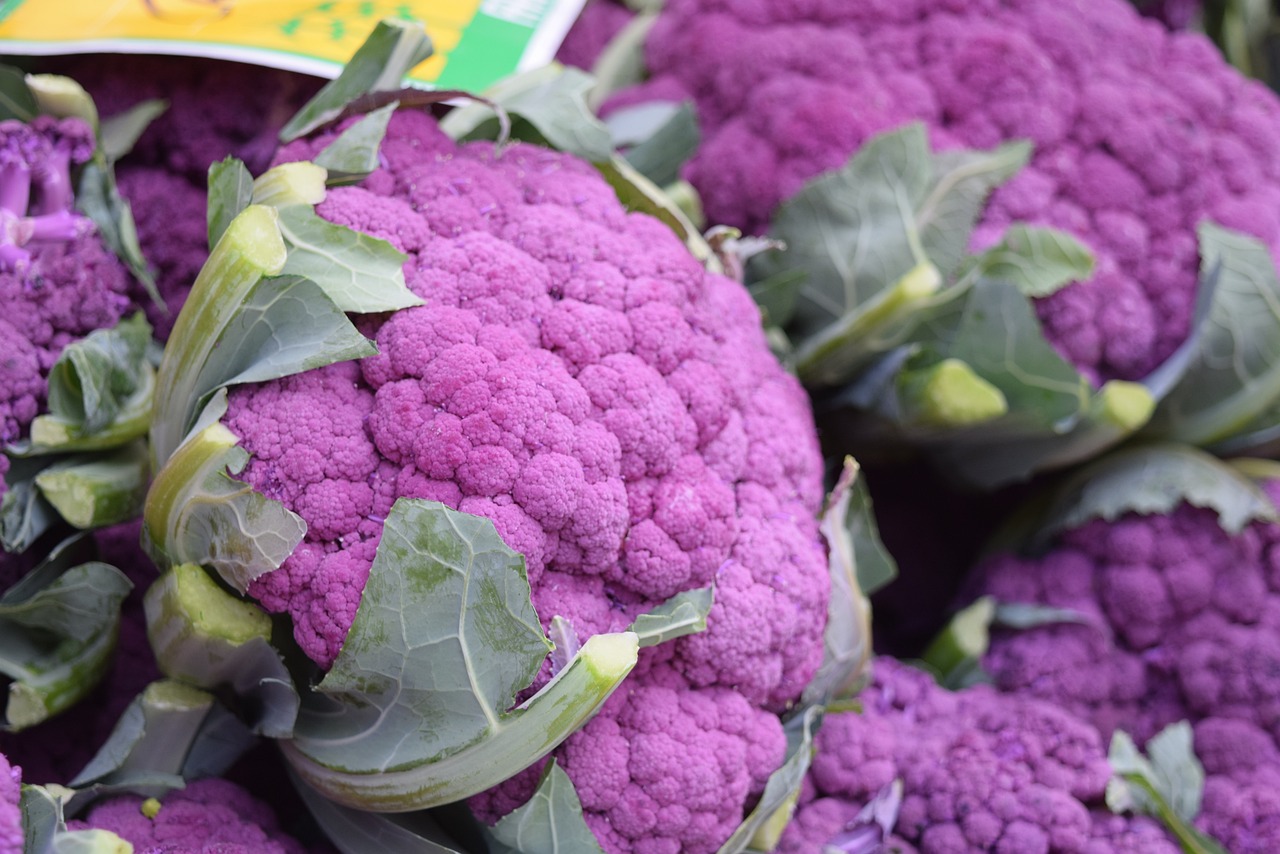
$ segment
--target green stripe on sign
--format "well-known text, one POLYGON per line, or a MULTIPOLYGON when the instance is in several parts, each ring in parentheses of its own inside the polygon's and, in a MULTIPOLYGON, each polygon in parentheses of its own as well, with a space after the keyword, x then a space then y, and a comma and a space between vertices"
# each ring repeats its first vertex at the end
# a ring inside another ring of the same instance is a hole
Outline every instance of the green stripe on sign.
POLYGON ((0 2, 0 23, 15 11, 25 0, 4 0, 4 2, 0 2))
POLYGON ((534 31, 530 28, 479 13, 465 29, 458 44, 450 53, 436 84, 439 88, 478 91, 485 89, 514 72, 534 31))

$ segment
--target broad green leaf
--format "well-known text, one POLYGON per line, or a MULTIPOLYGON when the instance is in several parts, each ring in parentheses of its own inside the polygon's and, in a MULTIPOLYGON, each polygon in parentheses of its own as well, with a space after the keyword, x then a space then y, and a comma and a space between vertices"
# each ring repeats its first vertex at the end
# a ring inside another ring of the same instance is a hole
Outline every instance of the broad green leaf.
POLYGON ((630 211, 645 213, 658 219, 668 226, 685 244, 691 254, 709 270, 714 273, 724 273, 723 269, 710 246, 684 212, 670 197, 621 158, 615 156, 609 160, 594 164, 612 188, 625 208, 630 211))
POLYGON ((390 311, 423 304, 423 300, 407 289, 402 266, 406 258, 388 242, 324 220, 308 206, 294 205, 279 209, 280 228, 288 246, 288 257, 281 273, 306 278, 317 284, 342 311, 364 313, 390 311))
POLYGON ((1045 297, 1073 282, 1087 280, 1094 272, 1094 257, 1087 247, 1068 234, 1054 229, 1015 224, 1006 231, 999 242, 972 259, 982 276, 1014 284, 1027 297, 1045 297))
POLYGON ((495 139, 500 124, 495 115, 495 106, 520 119, 511 126, 513 138, 546 143, 552 147, 595 163, 607 162, 614 154, 609 131, 587 105, 586 96, 594 84, 593 78, 578 69, 553 64, 509 77, 485 92, 487 103, 474 103, 450 112, 440 123, 441 129, 455 140, 495 139))
POLYGON ((628 629, 638 636, 640 647, 654 646, 679 637, 704 631, 707 626, 707 617, 714 602, 714 588, 709 586, 677 594, 657 608, 638 617, 628 629))
POLYGON ((271 645, 272 624, 268 615, 253 603, 236 598, 219 587, 201 566, 181 563, 165 573, 148 590, 144 599, 148 637, 161 671, 170 678, 210 691, 226 686, 253 711, 255 719, 249 722, 253 730, 274 739, 291 736, 300 700, 281 656, 271 645))
POLYGON ((106 564, 92 562, 68 568, 46 586, 21 599, 7 597, 0 607, 0 671, 14 681, 10 684, 5 712, 5 728, 14 731, 24 729, 62 711, 84 697, 104 675, 114 650, 119 626, 119 606, 133 585, 120 571, 106 564))
POLYGON ((71 782, 71 786, 84 794, 126 790, 149 797, 158 797, 173 788, 181 788, 185 779, 222 775, 254 742, 253 735, 211 694, 174 680, 162 680, 149 684, 125 709, 110 735, 94 757, 71 782))
POLYGON ((379 166, 379 149, 388 127, 392 115, 398 106, 398 102, 393 102, 371 112, 343 132, 331 143, 315 156, 314 162, 327 170, 329 185, 358 183, 379 166))
POLYGON ((1248 478, 1210 455, 1188 446, 1170 443, 1142 445, 1115 452, 1081 469, 1062 484, 1042 518, 1032 542, 1032 548, 1049 543, 1059 532, 1076 528, 1096 517, 1110 522, 1129 512, 1146 515, 1165 515, 1184 502, 1216 512, 1220 526, 1233 535, 1255 520, 1276 521, 1280 516, 1266 495, 1248 478))
POLYGON ((302 372, 337 362, 374 355, 376 349, 312 281, 292 276, 266 278, 250 289, 235 313, 228 318, 215 343, 215 350, 198 375, 194 387, 198 393, 196 411, 201 411, 212 393, 231 385, 261 382, 302 372))
POLYGON ((790 720, 786 727, 788 746, 784 763, 771 774, 757 804, 743 822, 718 850, 718 854, 737 854, 744 851, 773 851, 795 808, 803 782, 811 763, 814 751, 814 738, 824 713, 820 707, 810 706, 790 720))
POLYGON ((131 850, 131 845, 110 831, 100 829, 69 831, 66 824, 66 813, 69 802, 76 794, 73 790, 54 784, 43 786, 25 784, 21 786, 20 808, 22 820, 23 854, 122 854, 131 850))
POLYGON ((627 148, 625 158, 638 171, 659 186, 666 186, 679 180, 681 167, 696 152, 701 137, 695 114, 691 103, 654 102, 612 113, 606 120, 616 148, 627 148))
POLYGON ((50 371, 48 382, 48 416, 41 416, 33 426, 33 443, 58 450, 100 446, 103 442, 93 442, 101 433, 114 445, 145 435, 154 384, 154 371, 148 357, 152 329, 142 314, 138 313, 110 328, 97 330, 65 347, 50 371), (64 440, 55 446, 46 436, 64 440))
POLYGON ((603 850, 583 818, 581 802, 569 777, 553 758, 546 765, 534 794, 530 800, 501 819, 487 831, 498 845, 490 845, 490 854, 603 854, 603 850))
POLYGON ((36 100, 27 83, 25 74, 20 69, 7 65, 0 65, 0 120, 9 120, 14 119, 24 122, 30 122, 38 113, 38 106, 36 100))
POLYGON ((1158 818, 1179 843, 1186 854, 1226 854, 1226 850, 1216 841, 1196 829, 1192 823, 1199 811, 1204 782, 1204 771, 1192 748, 1192 731, 1189 722, 1183 721, 1168 726, 1147 743, 1148 757, 1142 755, 1129 735, 1120 729, 1112 737, 1108 758, 1114 776, 1108 783, 1105 794, 1107 806, 1115 813, 1129 812, 1158 818))
POLYGON ((806 275, 791 333, 799 340, 814 335, 864 305, 922 263, 931 262, 947 281, 963 259, 970 234, 989 192, 1020 169, 1030 155, 1026 143, 1009 144, 990 152, 930 153, 923 125, 914 124, 869 140, 845 166, 814 179, 776 211, 770 234, 787 244, 786 253, 764 253, 751 265, 752 281, 768 278, 788 270, 802 270, 806 275))
POLYGON ((226 408, 225 391, 216 395, 189 437, 159 470, 147 495, 143 518, 143 547, 162 569, 185 562, 214 568, 228 585, 243 593, 254 578, 279 567, 298 545, 306 533, 305 521, 288 509, 233 478, 246 465, 250 454, 238 445, 238 438, 218 421, 226 408))
POLYGON ((34 483, 44 499, 72 526, 84 530, 104 527, 134 519, 141 515, 150 475, 149 454, 145 442, 139 440, 109 453, 89 455, 82 454, 64 458, 40 471, 34 478, 34 483))
POLYGON ((400 498, 392 508, 354 622, 339 656, 314 694, 305 699, 293 739, 281 745, 299 775, 326 796, 348 806, 381 811, 408 811, 460 800, 501 781, 541 758, 590 718, 635 664, 639 641, 634 633, 592 636, 566 667, 529 701, 512 710, 515 694, 532 682, 550 648, 532 606, 522 558, 503 543, 490 521, 454 511, 436 502, 400 498))
POLYGON ((460 845, 444 832, 427 811, 391 815, 370 812, 342 806, 322 796, 292 773, 291 778, 297 791, 326 838, 344 854, 367 854, 374 851, 383 854, 469 854, 460 845))
POLYGON ((432 54, 431 43, 421 23, 392 18, 380 20, 369 36, 346 64, 338 77, 325 85, 280 131, 281 142, 287 142, 296 139, 339 117, 351 102, 368 93, 399 89, 406 74, 432 54))
POLYGON ((530 684, 551 649, 532 606, 523 558, 505 546, 489 520, 452 511, 438 503, 400 499, 389 514, 357 615, 339 656, 317 690, 345 704, 343 717, 325 720, 303 713, 297 743, 325 742, 331 760, 351 769, 396 770, 441 757, 482 739, 494 729, 521 689, 530 684), (411 670, 412 662, 431 663, 411 670))
POLYGON ((50 464, 50 458, 44 457, 25 458, 10 456, 10 469, 4 476, 6 490, 0 497, 0 546, 6 552, 21 553, 31 546, 36 540, 59 521, 58 513, 45 499, 34 481, 39 473, 50 464))
POLYGON ((824 706, 835 700, 848 698, 854 694, 869 664, 871 655, 870 604, 861 585, 859 558, 865 558, 877 566, 868 568, 868 575, 883 579, 887 569, 889 578, 896 571, 891 563, 886 567, 881 563, 887 556, 879 543, 866 494, 858 494, 855 489, 859 472, 858 464, 850 457, 846 457, 841 473, 830 495, 820 521, 820 530, 827 542, 831 591, 825 628, 823 662, 802 695, 802 703, 824 706))
POLYGON ((208 244, 211 249, 216 245, 230 224, 252 201, 253 179, 243 162, 229 155, 224 160, 210 165, 208 172, 208 193, 207 210, 208 244))
POLYGON ((76 207, 92 220, 104 243, 129 269, 136 279, 141 283, 154 304, 163 309, 164 302, 156 286, 154 276, 143 254, 137 237, 136 226, 130 206, 118 191, 113 170, 102 153, 98 152, 91 161, 82 167, 76 194, 76 207))
POLYGON ((1216 269, 1217 280, 1210 310, 1197 332, 1197 350, 1180 381, 1160 403, 1148 432, 1152 435, 1203 446, 1226 442, 1239 432, 1251 432, 1257 428, 1256 418, 1263 413, 1270 415, 1280 401, 1280 282, 1268 248, 1257 239, 1204 222, 1199 229, 1202 279, 1216 269))
POLYGON ((108 162, 114 163, 131 152, 138 140, 150 125, 168 109, 168 102, 161 99, 149 99, 140 102, 121 113, 102 120, 100 126, 100 147, 108 162))

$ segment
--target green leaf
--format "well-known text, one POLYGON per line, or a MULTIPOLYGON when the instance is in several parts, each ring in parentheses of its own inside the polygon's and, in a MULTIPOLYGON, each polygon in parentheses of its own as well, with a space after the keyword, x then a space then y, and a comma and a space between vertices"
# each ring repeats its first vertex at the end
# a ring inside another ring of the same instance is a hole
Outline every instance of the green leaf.
POLYGON ((685 244, 692 255, 709 270, 714 273, 724 273, 723 269, 710 246, 687 216, 666 193, 642 175, 623 159, 615 156, 608 161, 594 164, 628 211, 645 213, 658 219, 668 226, 685 244))
POLYGON ((541 758, 590 718, 635 664, 638 640, 634 633, 593 636, 551 682, 519 708, 510 709, 517 692, 531 683, 550 649, 532 606, 522 557, 505 546, 490 521, 454 511, 436 502, 400 498, 389 514, 356 618, 337 660, 302 709, 293 739, 281 745, 299 775, 326 796, 348 806, 381 811, 407 811, 459 800, 501 781, 541 758))
POLYGON ((40 567, 32 571, 42 577, 55 576, 48 584, 35 591, 24 585, 22 598, 6 595, 0 606, 0 671, 12 679, 5 714, 6 729, 17 732, 59 713, 83 698, 104 675, 115 647, 120 617, 119 606, 133 585, 120 571, 104 563, 88 562, 49 574, 40 567))
POLYGON ((857 490, 859 466, 851 457, 846 457, 841 473, 830 495, 820 521, 820 530, 828 545, 831 591, 825 628, 823 662, 802 695, 802 703, 824 705, 834 700, 847 698, 855 694, 869 664, 871 655, 870 604, 861 585, 861 558, 870 562, 865 572, 870 578, 887 580, 897 571, 884 551, 878 539, 866 494, 857 490))
POLYGON ((628 630, 637 634, 641 648, 657 645, 684 636, 704 631, 707 626, 707 617, 714 602, 714 587, 708 587, 681 592, 650 612, 638 616, 628 630))
POLYGON ((55 74, 26 74, 25 82, 36 102, 37 113, 58 118, 74 117, 84 120, 95 133, 99 133, 99 117, 96 106, 92 98, 79 82, 67 76, 55 74))
POLYGON ((1274 522, 1280 517, 1268 497, 1247 477, 1208 454, 1187 446, 1169 443, 1131 447, 1106 456, 1075 473, 1060 486, 1041 520, 1031 544, 1032 549, 1046 545, 1060 532, 1076 528, 1095 518, 1112 521, 1129 512, 1145 515, 1169 514, 1182 502, 1216 511, 1221 528, 1232 534, 1238 533, 1249 523, 1258 520, 1274 522))
POLYGON ((786 730, 788 746, 784 763, 771 774, 756 806, 730 837, 718 850, 718 854, 737 854, 749 850, 773 851, 794 810, 814 753, 814 736, 821 722, 823 713, 820 707, 810 706, 787 723, 786 730))
POLYGON ((31 546, 37 539, 59 521, 58 513, 44 498, 34 481, 39 473, 51 463, 48 457, 29 458, 11 457, 9 471, 4 475, 6 490, 0 497, 0 546, 6 552, 21 553, 31 546))
POLYGON ((164 302, 156 286, 154 276, 143 254, 137 237, 136 226, 129 203, 119 194, 112 168, 102 153, 98 152, 91 161, 82 167, 76 194, 76 207, 93 221, 104 243, 128 268, 135 278, 140 282, 155 305, 163 309, 164 302))
POLYGON ((344 312, 371 313, 390 311, 423 304, 423 300, 408 290, 402 266, 406 257, 386 241, 323 220, 307 205, 293 205, 279 209, 279 225, 288 246, 288 255, 282 273, 312 280, 344 312))
POLYGON ((615 148, 627 148, 625 156, 629 163, 658 186, 666 186, 679 180, 681 167, 697 150, 701 136, 692 103, 653 102, 612 112, 606 120, 615 148))
POLYGON ((117 443, 142 436, 146 430, 146 418, 151 406, 149 394, 153 389, 153 370, 148 357, 152 329, 142 314, 138 313, 110 328, 97 330, 65 347, 50 371, 48 382, 48 407, 52 416, 63 424, 62 432, 82 443, 116 424, 122 413, 127 413, 125 436, 119 428, 109 432, 117 443))
POLYGON ((76 793, 60 785, 37 786, 24 784, 21 789, 20 807, 22 819, 23 854, 121 854, 130 850, 130 845, 111 831, 100 829, 69 831, 66 824, 66 812, 69 803, 76 793))
POLYGON ((329 185, 337 185, 357 183, 379 167, 379 149, 388 127, 391 117, 398 106, 398 102, 393 102, 371 112, 343 132, 314 158, 314 162, 327 170, 329 185))
POLYGON ((1045 297, 1073 282, 1087 280, 1093 276, 1095 261, 1090 250, 1069 234, 1054 229, 1014 224, 1004 234, 999 243, 974 258, 973 263, 985 277, 1004 281, 1016 286, 1020 292, 1029 297, 1045 297))
POLYGON ((1196 351, 1180 381, 1160 403, 1148 432, 1154 436, 1203 445, 1227 442, 1238 433, 1254 430, 1257 417, 1274 409, 1280 401, 1280 283, 1268 247, 1254 238, 1204 222, 1199 228, 1202 280, 1216 273, 1217 280, 1209 313, 1196 331, 1196 351))
POLYGON ((34 95, 27 84, 24 72, 12 66, 0 65, 0 120, 14 119, 28 123, 38 115, 38 106, 34 95))
POLYGON ((224 160, 210 165, 208 172, 208 199, 207 206, 208 244, 211 249, 216 245, 230 224, 252 201, 253 179, 243 162, 229 155, 224 160))
POLYGON ((614 155, 609 131, 587 105, 586 97, 595 82, 590 76, 575 68, 551 65, 509 77, 485 92, 487 103, 474 103, 451 112, 440 121, 440 128, 455 140, 495 139, 499 124, 495 115, 495 105, 523 121, 512 124, 512 135, 516 138, 545 143, 558 150, 570 153, 594 163, 606 162, 614 155))
POLYGON ((149 455, 145 442, 139 440, 109 453, 92 455, 82 454, 62 459, 45 468, 35 476, 34 483, 44 499, 72 526, 84 530, 104 527, 131 520, 141 515, 149 480, 149 455))
POLYGON ((219 360, 234 358, 237 342, 225 338, 224 331, 238 316, 240 303, 264 277, 275 275, 284 267, 287 251, 279 229, 276 209, 252 204, 236 216, 214 248, 195 281, 171 333, 157 379, 156 405, 150 437, 156 468, 173 453, 186 436, 202 406, 202 399, 220 386, 219 360))
POLYGON ((300 701, 291 677, 279 653, 271 645, 272 622, 265 612, 253 603, 235 598, 217 585, 201 566, 181 563, 165 573, 148 590, 144 599, 148 637, 161 671, 170 678, 209 691, 226 686, 252 710, 255 718, 249 722, 253 731, 275 739, 291 736, 300 701))
POLYGON ((225 391, 217 393, 189 437, 159 470, 147 495, 143 518, 142 546, 161 568, 187 563, 213 567, 227 584, 242 593, 255 578, 279 567, 303 539, 306 531, 305 521, 278 502, 264 496, 232 477, 243 469, 250 456, 238 443, 239 439, 218 421, 226 409, 225 391))
POLYGON ((581 802, 569 777, 553 758, 546 764, 532 799, 499 820, 488 832, 499 845, 490 847, 490 854, 603 854, 603 850, 583 818, 581 802))
POLYGON ((1022 168, 1031 153, 1027 143, 1011 143, 989 152, 954 152, 930 154, 923 125, 916 124, 873 138, 843 167, 812 180, 774 214, 771 235, 787 243, 787 253, 763 253, 751 267, 753 282, 791 269, 806 273, 793 331, 798 340, 817 333, 865 304, 923 262, 933 262, 945 281, 959 265, 988 193, 1022 168))
POLYGON ((86 798, 98 792, 128 791, 148 797, 158 797, 196 777, 221 775, 254 744, 254 736, 211 694, 177 681, 161 680, 150 684, 127 707, 105 743, 70 784, 86 798))
POLYGON ((1112 737, 1108 758, 1114 775, 1106 789, 1106 803, 1116 813, 1130 812, 1157 817, 1178 841, 1186 854, 1227 854, 1224 847, 1195 828, 1192 823, 1199 811, 1204 782, 1204 771, 1192 748, 1192 731, 1189 722, 1183 721, 1168 726, 1147 743, 1149 759, 1141 754, 1128 734, 1118 729, 1112 737))
POLYGON ((108 162, 114 163, 131 152, 137 141, 149 126, 168 109, 168 102, 161 99, 148 99, 138 103, 124 112, 102 120, 99 133, 101 149, 108 162))
POLYGON ((432 54, 432 46, 421 22, 389 18, 379 21, 367 39, 346 64, 338 77, 325 85, 280 131, 281 142, 288 142, 305 135, 340 116, 345 108, 355 99, 372 92, 398 89, 409 72, 432 54))
POLYGON ((444 832, 427 811, 391 815, 375 813, 342 806, 322 796, 290 771, 291 780, 309 811, 329 841, 345 854, 365 854, 370 851, 385 854, 469 854, 461 846, 444 832))

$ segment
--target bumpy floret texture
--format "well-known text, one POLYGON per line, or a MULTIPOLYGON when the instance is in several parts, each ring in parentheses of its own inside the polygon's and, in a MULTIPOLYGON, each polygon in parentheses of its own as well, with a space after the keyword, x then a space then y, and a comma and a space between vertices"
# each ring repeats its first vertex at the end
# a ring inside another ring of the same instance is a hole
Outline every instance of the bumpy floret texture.
MULTIPOLYGON (((1175 720, 1191 720, 1195 726, 1197 748, 1211 777, 1201 824, 1215 834, 1244 822, 1255 827, 1264 847, 1280 845, 1280 812, 1255 800, 1264 789, 1251 780, 1261 774, 1280 775, 1280 585, 1280 525, 1255 523, 1234 537, 1222 530, 1213 511, 1184 505, 1164 516, 1128 515, 1112 523, 1096 520, 1063 535, 1050 554, 1036 558, 1001 555, 979 568, 974 589, 1003 601, 1040 603, 1071 609, 1084 617, 1084 624, 1060 624, 1027 630, 996 632, 984 664, 1001 690, 1046 699, 1092 721, 1105 735, 1122 728, 1141 742, 1175 720)), ((1274 483, 1266 487, 1274 500, 1280 489, 1274 483)))
MULTIPOLYGON (((821 499, 821 463, 806 398, 768 353, 754 305, 740 285, 704 270, 662 224, 625 211, 592 167, 569 156, 530 146, 455 145, 422 113, 396 114, 382 150, 385 165, 359 187, 333 189, 317 210, 323 217, 385 238, 407 254, 406 280, 428 304, 365 322, 380 355, 232 392, 226 423, 254 456, 242 475, 255 488, 298 512, 308 524, 307 538, 281 568, 255 581, 249 592, 270 610, 290 613, 299 645, 322 666, 333 662, 351 624, 386 515, 397 497, 429 498, 492 520, 505 543, 525 556, 535 607, 544 624, 561 614, 580 638, 625 628, 634 617, 681 591, 716 584, 708 631, 645 652, 629 689, 562 751, 566 765, 610 851, 713 851, 740 818, 745 800, 781 760, 785 744, 774 712, 795 699, 819 663, 829 579, 815 519, 821 499), (674 723, 665 732, 653 722, 659 711, 674 723)), ((328 137, 286 149, 285 159, 311 155, 328 137)))
POLYGON ((133 56, 123 63, 118 56, 83 56, 58 60, 56 70, 79 79, 94 98, 103 116, 113 116, 149 99, 165 99, 168 109, 146 129, 133 149, 116 167, 117 184, 134 213, 139 241, 168 310, 161 310, 137 287, 130 295, 145 310, 159 340, 165 340, 207 253, 206 200, 208 168, 231 155, 246 162, 254 175, 262 172, 276 149, 278 130, 321 84, 313 77, 254 66, 193 57, 133 56))
POLYGON ((704 141, 685 173, 701 194, 708 219, 762 232, 778 204, 816 175, 842 165, 870 136, 914 120, 926 122, 934 148, 990 148, 1006 140, 1027 139, 1036 147, 1030 165, 991 198, 974 243, 985 246, 1014 220, 1056 227, 1080 237, 1097 255, 1096 276, 1036 302, 1047 337, 1064 356, 1094 380, 1142 378, 1171 354, 1188 333, 1198 275, 1196 225, 1206 218, 1257 236, 1275 250, 1280 248, 1280 155, 1272 142, 1280 128, 1280 103, 1262 85, 1239 76, 1202 35, 1171 33, 1121 0, 911 0, 774 2, 770 0, 671 0, 648 40, 646 57, 654 78, 614 100, 619 105, 654 99, 695 101, 704 141))
POLYGON ((0 854, 21 854, 24 848, 24 837, 20 804, 21 795, 22 773, 21 767, 11 763, 8 758, 0 753, 0 854))
POLYGON ((1162 836, 1147 847, 1137 846, 1135 838, 1157 838, 1144 823, 1112 823, 1090 813, 1101 805, 1110 771, 1101 737, 1092 726, 1061 709, 1036 700, 1001 694, 985 685, 955 693, 939 688, 929 675, 883 657, 875 663, 872 683, 860 696, 863 712, 828 715, 818 733, 816 755, 803 791, 798 817, 784 834, 779 852, 810 852, 848 828, 863 807, 896 779, 902 780, 903 798, 894 834, 923 854, 1090 852, 1128 850, 1173 854, 1180 849, 1162 836))
POLYGON ((556 59, 564 64, 590 70, 603 49, 633 17, 634 13, 618 0, 588 0, 578 18, 557 52, 556 59))
POLYGON ((95 805, 84 819, 67 822, 70 829, 96 828, 111 831, 133 845, 136 854, 304 854, 304 849, 298 842, 281 831, 271 808, 230 782, 218 779, 205 779, 189 783, 184 789, 172 792, 161 799, 162 806, 152 819, 143 813, 143 799, 136 796, 114 798, 95 805))

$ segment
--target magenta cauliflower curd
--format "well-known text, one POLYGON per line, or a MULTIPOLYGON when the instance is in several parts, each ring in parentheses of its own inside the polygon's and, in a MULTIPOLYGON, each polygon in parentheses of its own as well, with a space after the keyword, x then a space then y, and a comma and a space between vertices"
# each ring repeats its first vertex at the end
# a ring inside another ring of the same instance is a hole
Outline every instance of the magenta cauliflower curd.
MULTIPOLYGON (((506 544, 524 555, 535 608, 545 627, 558 614, 579 639, 626 628, 634 618, 679 592, 715 584, 707 631, 643 651, 635 672, 598 715, 556 753, 580 795, 588 824, 608 852, 716 851, 784 757, 785 739, 778 714, 795 702, 822 660, 829 577, 816 519, 822 498, 822 465, 805 394, 768 351, 756 308, 740 284, 706 271, 658 220, 627 212, 594 168, 574 157, 523 144, 454 143, 424 114, 400 112, 391 120, 379 168, 359 186, 333 188, 316 210, 323 218, 385 239, 406 254, 405 278, 425 305, 360 320, 379 355, 231 391, 226 423, 253 457, 239 478, 304 518, 307 537, 280 568, 253 581, 247 592, 269 610, 289 614, 301 649, 322 667, 333 663, 352 624, 387 515, 398 497, 425 498, 492 520, 506 544)), ((537 768, 471 802, 482 818, 494 819, 529 797, 537 768)), ((315 156, 333 133, 283 149, 278 163, 315 156)))

